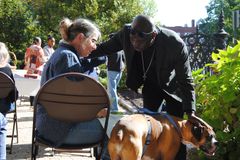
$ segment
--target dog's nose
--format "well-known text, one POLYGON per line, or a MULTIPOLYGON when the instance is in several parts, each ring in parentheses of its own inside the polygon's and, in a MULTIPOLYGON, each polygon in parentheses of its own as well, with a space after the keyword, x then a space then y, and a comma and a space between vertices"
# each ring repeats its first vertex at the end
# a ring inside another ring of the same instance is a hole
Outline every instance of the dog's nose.
POLYGON ((214 138, 213 137, 212 143, 217 146, 219 145, 219 142, 214 138))

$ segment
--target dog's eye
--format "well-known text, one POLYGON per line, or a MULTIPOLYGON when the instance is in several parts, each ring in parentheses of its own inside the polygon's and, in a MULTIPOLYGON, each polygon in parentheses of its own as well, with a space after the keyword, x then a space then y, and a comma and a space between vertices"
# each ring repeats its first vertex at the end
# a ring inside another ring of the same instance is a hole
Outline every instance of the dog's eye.
POLYGON ((201 127, 193 126, 192 129, 192 133, 195 138, 199 141, 200 141, 203 133, 203 131, 201 127))
POLYGON ((210 134, 207 138, 207 141, 211 141, 213 137, 214 136, 210 134))

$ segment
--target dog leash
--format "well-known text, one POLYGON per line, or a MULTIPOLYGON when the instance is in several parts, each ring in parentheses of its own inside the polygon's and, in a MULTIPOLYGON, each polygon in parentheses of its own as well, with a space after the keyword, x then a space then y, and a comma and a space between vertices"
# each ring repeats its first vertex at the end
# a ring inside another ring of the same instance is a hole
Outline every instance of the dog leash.
POLYGON ((171 116, 166 113, 162 112, 153 112, 146 108, 138 108, 138 113, 141 114, 146 114, 151 116, 154 115, 160 115, 164 117, 169 120, 169 121, 174 127, 177 131, 180 137, 180 139, 182 139, 182 135, 181 132, 179 128, 171 116))
POLYGON ((166 113, 159 113, 162 115, 169 120, 169 121, 174 127, 178 133, 178 134, 181 140, 182 138, 182 134, 179 127, 177 125, 171 116, 166 113))
POLYGON ((148 129, 148 131, 145 143, 143 147, 142 157, 143 157, 148 145, 150 144, 151 140, 151 135, 152 129, 150 119, 146 117, 145 113, 143 116, 147 119, 148 129))
POLYGON ((181 140, 182 138, 182 134, 180 129, 175 122, 171 116, 166 113, 160 112, 161 113, 157 112, 152 112, 149 110, 144 108, 140 109, 142 108, 139 108, 138 113, 142 114, 147 120, 148 126, 148 132, 145 143, 143 149, 142 157, 143 157, 145 152, 147 148, 147 145, 151 144, 150 143, 151 134, 152 130, 150 119, 147 118, 146 115, 160 115, 164 117, 173 125, 177 132, 181 140))

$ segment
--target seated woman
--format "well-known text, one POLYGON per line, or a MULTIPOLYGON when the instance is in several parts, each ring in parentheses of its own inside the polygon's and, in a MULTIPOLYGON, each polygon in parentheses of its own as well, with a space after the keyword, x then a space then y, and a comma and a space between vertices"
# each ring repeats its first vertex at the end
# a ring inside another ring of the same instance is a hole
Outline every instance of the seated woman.
MULTIPOLYGON (((0 100, 0 159, 6 159, 6 127, 7 123, 6 116, 5 118, 7 112, 15 108, 14 103, 13 103, 15 100, 15 90, 14 90, 10 92, 7 98, 1 99, 0 100)), ((5 44, 1 42, 0 43, 0 71, 6 73, 14 82, 13 74, 11 70, 10 66, 8 63, 10 58, 8 50, 5 44)), ((18 98, 18 93, 17 91, 16 95, 18 98)))
MULTIPOLYGON (((60 32, 63 39, 60 43, 59 46, 52 55, 45 65, 42 73, 41 84, 42 85, 47 81, 52 78, 64 73, 73 72, 85 73, 87 71, 92 67, 90 63, 86 63, 86 59, 83 57, 87 57, 92 51, 96 49, 96 42, 100 36, 100 32, 94 24, 88 20, 84 19, 78 19, 72 22, 71 20, 67 19, 63 19, 60 24, 60 32)), ((85 144, 94 142, 102 138, 101 133, 102 127, 100 123, 97 119, 90 122, 72 123, 66 123, 53 119, 47 115, 43 107, 39 105, 37 110, 36 119, 36 125, 38 136, 44 139, 49 140, 57 147, 63 144, 72 144, 70 145, 86 143, 85 144)), ((106 116, 106 112, 103 112, 100 116, 106 116)))
POLYGON ((25 60, 25 65, 24 69, 28 70, 27 73, 30 74, 38 74, 38 68, 43 65, 46 61, 44 58, 44 52, 41 46, 41 38, 39 37, 35 37, 33 41, 33 44, 26 50, 25 57, 24 62, 25 60))

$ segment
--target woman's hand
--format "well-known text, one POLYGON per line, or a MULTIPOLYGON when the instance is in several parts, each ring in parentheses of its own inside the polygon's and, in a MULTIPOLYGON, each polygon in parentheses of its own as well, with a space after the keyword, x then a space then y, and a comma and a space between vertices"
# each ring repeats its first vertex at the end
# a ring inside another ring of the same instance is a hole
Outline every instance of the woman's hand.
POLYGON ((108 112, 107 108, 104 108, 98 112, 97 116, 98 118, 102 118, 107 116, 107 110, 108 112))

